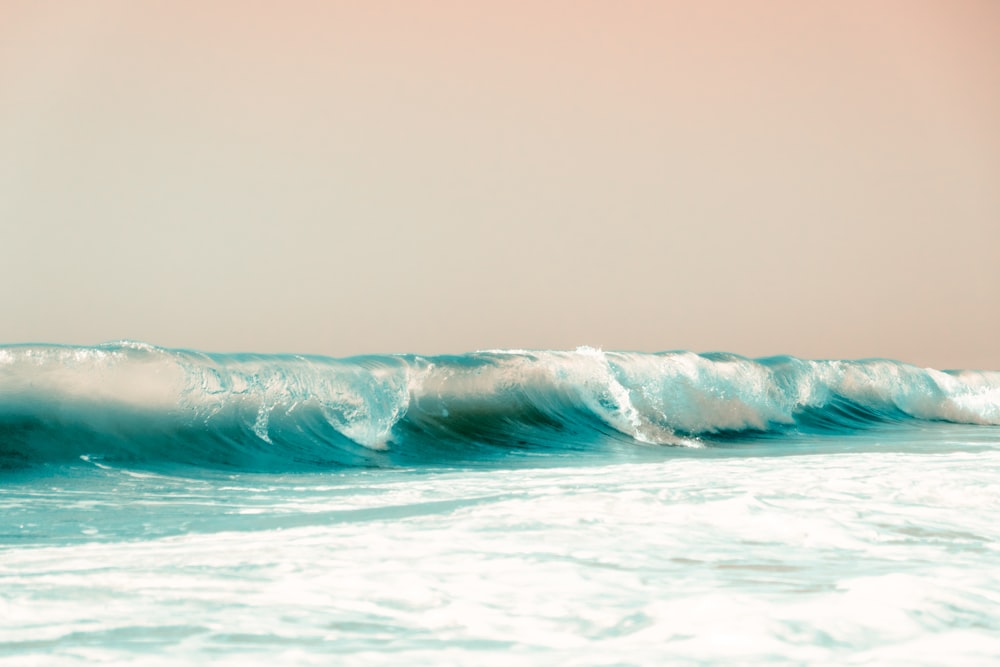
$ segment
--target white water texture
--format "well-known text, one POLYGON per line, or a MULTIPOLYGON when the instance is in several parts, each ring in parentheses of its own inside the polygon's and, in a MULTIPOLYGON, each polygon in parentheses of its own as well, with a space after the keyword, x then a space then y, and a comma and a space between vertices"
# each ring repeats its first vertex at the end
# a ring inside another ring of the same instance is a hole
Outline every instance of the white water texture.
POLYGON ((933 452, 868 451, 786 456, 683 457, 652 462, 538 469, 373 470, 307 475, 220 474, 194 478, 95 467, 94 473, 8 481, 0 491, 4 538, 0 555, 0 665, 155 664, 521 665, 696 664, 994 664, 1000 656, 1000 452, 991 445, 933 452))

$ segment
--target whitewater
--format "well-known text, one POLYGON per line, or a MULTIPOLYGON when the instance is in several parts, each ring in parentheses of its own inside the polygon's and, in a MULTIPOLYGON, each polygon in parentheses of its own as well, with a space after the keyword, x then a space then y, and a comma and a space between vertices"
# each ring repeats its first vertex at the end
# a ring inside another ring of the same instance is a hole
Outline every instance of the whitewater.
POLYGON ((375 355, 343 359, 296 355, 216 354, 123 341, 99 346, 11 345, 0 347, 0 664, 389 664, 584 665, 757 663, 794 664, 994 664, 1000 652, 1000 371, 934 371, 891 360, 807 360, 786 356, 752 359, 729 353, 491 350, 457 356, 375 355))

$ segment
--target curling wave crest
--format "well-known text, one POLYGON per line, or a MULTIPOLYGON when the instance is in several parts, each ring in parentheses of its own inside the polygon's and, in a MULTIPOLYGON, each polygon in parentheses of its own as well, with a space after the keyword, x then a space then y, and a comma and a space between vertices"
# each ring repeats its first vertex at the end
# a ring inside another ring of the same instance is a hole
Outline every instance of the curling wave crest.
POLYGON ((717 442, 803 433, 842 433, 905 422, 932 421, 988 425, 1000 425, 1000 371, 936 371, 889 360, 813 361, 784 356, 760 359, 724 354, 606 352, 586 347, 571 351, 490 351, 450 356, 382 355, 337 359, 317 356, 224 354, 165 349, 130 341, 91 347, 20 345, 0 347, 0 468, 92 457, 113 461, 164 462, 229 467, 379 466, 467 460, 516 450, 533 452, 586 450, 599 444, 710 446, 717 442))

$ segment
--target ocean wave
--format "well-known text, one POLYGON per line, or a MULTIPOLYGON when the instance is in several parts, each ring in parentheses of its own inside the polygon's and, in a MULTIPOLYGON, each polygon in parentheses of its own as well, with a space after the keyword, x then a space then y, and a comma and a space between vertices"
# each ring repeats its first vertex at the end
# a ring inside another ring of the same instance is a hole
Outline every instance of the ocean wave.
POLYGON ((606 352, 586 346, 572 351, 489 351, 450 356, 382 355, 341 359, 295 355, 215 354, 163 348, 126 341, 99 346, 16 345, 0 347, 0 468, 95 457, 113 461, 165 462, 242 467, 369 465, 373 466, 456 460, 487 452, 587 449, 597 442, 639 445, 703 446, 745 438, 852 432, 890 423, 937 421, 987 425, 1000 425, 1000 371, 937 371, 888 360, 805 360, 787 356, 751 359, 732 354, 606 352))

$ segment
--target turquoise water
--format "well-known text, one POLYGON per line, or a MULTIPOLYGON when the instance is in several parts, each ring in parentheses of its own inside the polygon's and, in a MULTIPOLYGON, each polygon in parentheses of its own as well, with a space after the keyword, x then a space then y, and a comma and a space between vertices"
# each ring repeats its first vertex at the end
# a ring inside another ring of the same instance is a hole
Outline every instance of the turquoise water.
POLYGON ((449 358, 381 357, 345 360, 177 352, 130 343, 94 348, 19 346, 0 349, 0 664, 493 664, 576 665, 758 663, 797 664, 993 664, 1000 655, 1000 382, 996 373, 939 373, 892 362, 811 362, 789 359, 749 360, 731 355, 631 355, 598 352, 492 353, 449 358))

